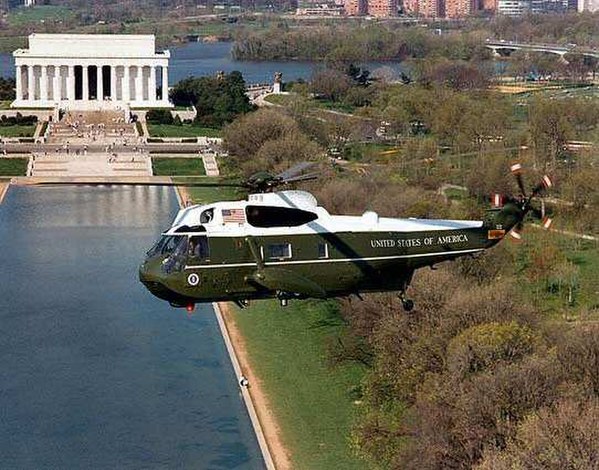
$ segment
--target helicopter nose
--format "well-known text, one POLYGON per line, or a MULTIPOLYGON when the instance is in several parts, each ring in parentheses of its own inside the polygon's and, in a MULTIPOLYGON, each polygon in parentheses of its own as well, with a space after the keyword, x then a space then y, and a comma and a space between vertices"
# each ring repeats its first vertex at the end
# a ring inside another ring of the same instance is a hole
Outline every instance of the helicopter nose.
POLYGON ((149 260, 145 260, 139 267, 138 274, 139 272, 139 279, 143 284, 151 283, 160 282, 160 264, 149 260))

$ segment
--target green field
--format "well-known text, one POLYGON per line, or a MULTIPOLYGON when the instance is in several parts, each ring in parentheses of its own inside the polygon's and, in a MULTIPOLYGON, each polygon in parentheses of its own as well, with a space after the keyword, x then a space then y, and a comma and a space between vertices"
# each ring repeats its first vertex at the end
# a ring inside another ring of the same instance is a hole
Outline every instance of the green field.
POLYGON ((152 137, 196 137, 200 136, 213 137, 218 137, 221 135, 221 131, 217 129, 207 128, 190 124, 177 125, 159 124, 155 124, 147 123, 148 131, 152 137))
POLYGON ((27 38, 24 36, 4 36, 0 38, 0 52, 10 53, 16 49, 21 48, 27 48, 27 38))
POLYGON ((27 158, 6 158, 2 157, 0 160, 0 176, 25 176, 27 172, 28 160, 27 158))
POLYGON ((360 408, 357 394, 364 372, 363 367, 356 365, 331 366, 327 364, 327 344, 332 343, 346 327, 338 315, 336 301, 292 301, 287 308, 280 307, 278 301, 258 301, 245 310, 234 310, 235 320, 245 340, 252 367, 263 382, 264 388, 270 400, 282 432, 283 440, 291 452, 292 468, 311 470, 364 469, 367 465, 353 456, 350 446, 350 433, 354 418, 360 408))
MULTIPOLYGON (((329 100, 312 98, 307 100, 308 104, 315 109, 332 111, 344 113, 352 113, 357 107, 340 102, 334 102, 329 100)), ((265 96, 264 100, 277 105, 288 106, 292 104, 297 99, 297 95, 282 95, 273 94, 265 96)))
POLYGON ((0 136, 5 137, 33 137, 35 131, 36 125, 17 125, 0 126, 0 136))
POLYGON ((153 173, 157 176, 201 176, 205 175, 205 170, 201 158, 159 158, 153 157, 152 160, 153 173))
MULTIPOLYGON (((237 200, 243 198, 238 192, 238 188, 232 187, 191 187, 187 189, 190 194, 191 198, 195 203, 202 204, 206 204, 218 201, 227 200, 237 200)), ((200 181, 210 184, 215 184, 224 181, 222 178, 210 177, 205 177, 200 181)))
POLYGON ((69 7, 46 5, 37 5, 33 7, 23 8, 19 8, 9 13, 8 22, 10 26, 18 26, 30 23, 37 23, 51 21, 61 21, 73 15, 72 11, 69 7))

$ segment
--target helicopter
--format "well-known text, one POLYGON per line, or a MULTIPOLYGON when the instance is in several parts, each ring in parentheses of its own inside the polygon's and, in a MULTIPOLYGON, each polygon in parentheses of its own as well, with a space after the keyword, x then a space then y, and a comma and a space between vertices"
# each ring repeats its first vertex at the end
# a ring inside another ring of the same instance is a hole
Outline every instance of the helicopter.
MULTIPOLYGON (((331 215, 310 192, 295 190, 274 190, 289 183, 316 178, 316 174, 294 176, 294 170, 275 176, 262 172, 239 184, 224 184, 228 186, 241 186, 251 191, 247 199, 192 206, 181 209, 171 225, 149 251, 139 269, 139 279, 153 295, 174 305, 192 312, 197 302, 232 301, 243 308, 254 299, 277 298, 284 307, 293 299, 342 297, 374 292, 396 291, 406 312, 414 309, 414 303, 406 293, 416 270, 460 257, 476 255, 500 242, 509 233, 519 240, 524 218, 529 211, 536 211, 532 201, 553 184, 547 175, 527 196, 523 182, 521 164, 514 164, 511 168, 521 193, 519 197, 502 200, 480 221, 397 218, 385 218, 370 210, 359 216, 331 215)), ((551 220, 545 219, 542 224, 547 227, 551 220)), ((299 170, 310 166, 304 163, 299 170)))

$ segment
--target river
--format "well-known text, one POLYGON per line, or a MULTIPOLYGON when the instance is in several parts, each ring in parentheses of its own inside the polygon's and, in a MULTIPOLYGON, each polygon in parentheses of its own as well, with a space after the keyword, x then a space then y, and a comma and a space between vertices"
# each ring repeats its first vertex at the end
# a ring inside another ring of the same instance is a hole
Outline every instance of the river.
POLYGON ((172 189, 141 187, 102 187, 12 188, 0 208, 0 358, 0 459, 2 468, 37 469, 71 468, 118 469, 158 468, 263 469, 264 465, 215 317, 208 306, 199 307, 193 317, 156 299, 137 281, 137 267, 147 249, 171 220, 178 206, 172 189))
MULTIPOLYGON (((283 72, 283 81, 291 81, 301 78, 307 80, 311 78, 312 72, 322 66, 322 62, 300 61, 236 61, 230 55, 231 43, 223 42, 210 43, 198 42, 191 42, 170 48, 171 56, 169 68, 169 83, 172 85, 189 76, 213 76, 218 71, 230 72, 236 70, 241 71, 247 83, 259 83, 272 82, 275 72, 283 72)), ((0 76, 7 77, 14 77, 15 71, 13 58, 11 54, 2 53, 0 57, 0 76)), ((400 63, 391 63, 371 62, 364 65, 371 71, 383 66, 389 67, 397 73, 401 70, 400 63)))

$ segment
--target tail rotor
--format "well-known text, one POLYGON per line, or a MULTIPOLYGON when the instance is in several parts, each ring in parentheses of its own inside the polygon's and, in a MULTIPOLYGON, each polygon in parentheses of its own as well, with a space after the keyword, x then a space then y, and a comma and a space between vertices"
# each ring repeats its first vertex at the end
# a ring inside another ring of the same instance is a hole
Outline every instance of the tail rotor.
POLYGON ((545 214, 545 207, 541 200, 541 210, 533 206, 533 201, 554 186, 551 179, 548 175, 544 175, 539 183, 534 187, 528 196, 523 177, 523 167, 519 162, 515 162, 510 167, 510 171, 515 177, 520 193, 520 197, 510 200, 520 208, 520 217, 518 222, 510 232, 513 239, 517 241, 522 241, 523 223, 524 219, 528 212, 532 212, 537 218, 541 220, 541 226, 545 229, 549 229, 552 223, 552 219, 545 214))

